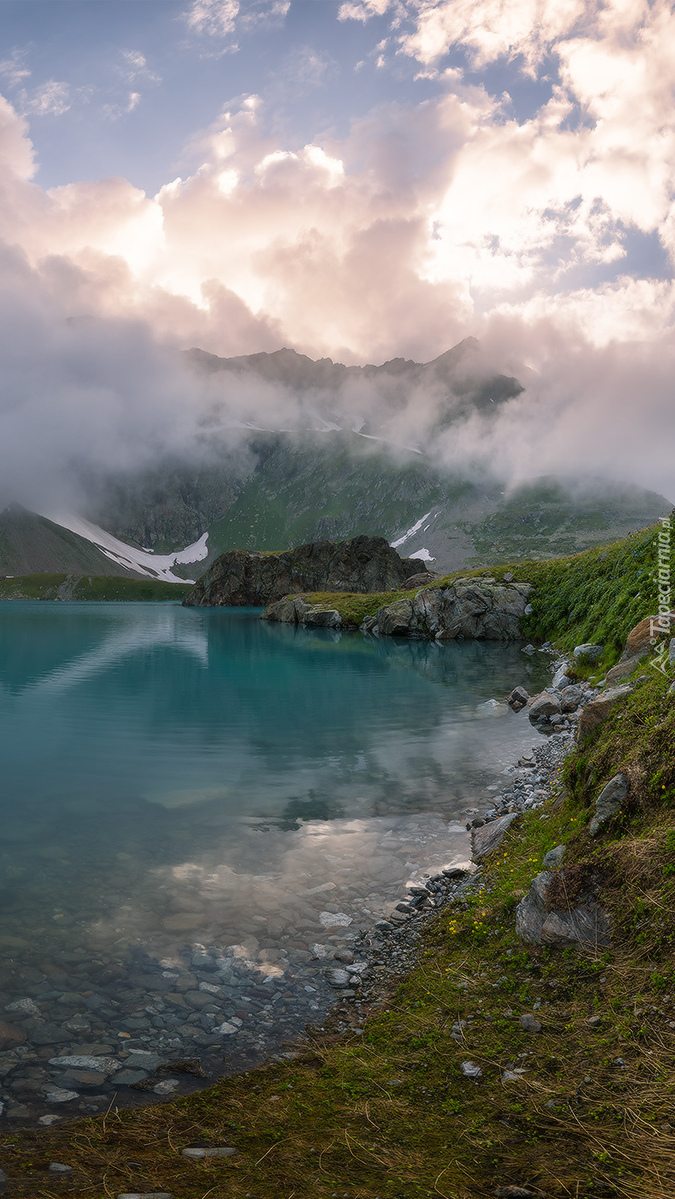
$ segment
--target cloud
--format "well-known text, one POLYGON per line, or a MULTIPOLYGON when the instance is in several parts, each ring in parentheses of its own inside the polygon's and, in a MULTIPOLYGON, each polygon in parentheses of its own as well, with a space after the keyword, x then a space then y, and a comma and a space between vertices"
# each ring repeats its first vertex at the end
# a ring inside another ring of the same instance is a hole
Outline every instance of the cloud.
MULTIPOLYGON (((673 362, 675 218, 675 120, 671 100, 675 79, 675 31, 664 4, 613 0, 604 8, 569 2, 497 6, 459 2, 396 7, 375 3, 342 6, 341 19, 389 16, 401 55, 432 66, 436 92, 421 104, 379 104, 341 137, 319 137, 301 144, 281 142, 262 99, 249 95, 232 102, 186 152, 184 172, 151 198, 121 178, 82 182, 44 192, 36 184, 27 126, 6 101, 0 103, 1 239, 15 247, 8 261, 23 316, 20 330, 6 290, 1 317, 28 355, 31 320, 44 354, 32 379, 36 396, 54 394, 51 381, 65 373, 60 349, 67 343, 75 378, 81 355, 92 363, 90 391, 66 388, 53 396, 53 412, 66 411, 64 428, 75 429, 74 410, 87 404, 86 453, 94 457, 108 436, 121 462, 131 385, 119 370, 107 400, 105 339, 138 368, 139 388, 149 390, 148 415, 128 420, 145 455, 164 386, 168 389, 160 449, 180 434, 189 442, 205 413, 224 398, 182 381, 193 397, 189 420, 180 411, 167 362, 175 351, 193 344, 225 356, 290 346, 312 355, 360 363, 402 356, 427 361, 470 333, 480 337, 497 368, 517 375, 532 363, 526 396, 511 402, 491 425, 476 417, 433 442, 438 395, 412 392, 391 416, 387 397, 374 389, 344 391, 337 406, 347 422, 375 409, 393 440, 432 445, 443 460, 517 479, 548 470, 599 468, 673 491, 667 451, 673 432, 667 401, 673 362), (555 70, 527 116, 516 116, 510 95, 491 87, 489 69, 477 80, 475 66, 513 60, 513 80, 529 73, 541 81, 555 58, 555 70), (464 48, 467 65, 447 67, 442 57, 456 43, 464 48)), ((291 391, 246 387, 230 390, 224 410, 232 420, 291 427, 305 418, 291 391)), ((202 1, 189 10, 199 36, 226 40, 261 17, 262 8, 202 1)), ((65 441, 39 405, 33 412, 65 455, 65 441)), ((148 65, 140 52, 129 50, 125 69, 141 78, 148 65)), ((323 61, 304 60, 311 87, 322 81, 323 61)), ((129 84, 127 106, 134 107, 142 90, 129 84)))
POLYGON ((50 116, 61 116, 71 108, 73 102, 71 88, 67 82, 50 79, 30 93, 23 91, 21 95, 21 107, 26 114, 34 115, 39 117, 50 116))
POLYGON ((0 61, 0 74, 7 82, 8 86, 12 87, 21 84, 23 80, 30 77, 31 71, 27 66, 25 61, 28 51, 24 49, 14 48, 10 57, 0 61))

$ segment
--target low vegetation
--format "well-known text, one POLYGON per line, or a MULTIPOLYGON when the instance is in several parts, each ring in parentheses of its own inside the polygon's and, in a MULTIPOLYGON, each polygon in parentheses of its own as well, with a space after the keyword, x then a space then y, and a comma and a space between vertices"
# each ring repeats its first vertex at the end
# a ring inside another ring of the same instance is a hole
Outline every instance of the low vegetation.
POLYGON ((163 580, 107 576, 75 575, 63 573, 39 573, 9 578, 0 578, 0 600, 52 600, 85 601, 181 601, 191 589, 191 584, 175 584, 163 580))
MULTIPOLYGON (((61 1194, 102 1196, 167 1191, 179 1199, 481 1199, 511 1186, 548 1199, 668 1199, 675 1193, 675 702, 667 679, 642 662, 629 699, 567 759, 546 806, 520 816, 484 867, 479 889, 447 906, 425 929, 415 969, 390 993, 380 994, 369 1019, 358 1028, 347 1004, 348 1035, 310 1034, 298 1056, 216 1084, 201 1093, 150 1108, 112 1112, 45 1131, 0 1133, 0 1163, 12 1179, 12 1195, 51 1199, 61 1194), (614 925, 612 950, 600 952, 525 946, 515 935, 515 909, 551 847, 565 843, 567 879, 594 880, 614 925), (588 829, 596 796, 619 769, 630 778, 629 798, 602 835, 592 841, 588 829), (232 1158, 189 1160, 180 1153, 185 1146, 226 1144, 238 1150, 232 1158), (46 1171, 51 1160, 68 1163, 75 1171, 58 1180, 46 1171), (519 1017, 533 1012, 542 1031, 528 1032, 519 1017), (461 1068, 468 1061, 481 1071, 472 1079, 461 1068)), ((571 642, 603 636, 615 657, 630 626, 650 611, 654 533, 560 562, 538 564, 529 635, 571 642), (583 604, 597 604, 592 622, 583 604)))

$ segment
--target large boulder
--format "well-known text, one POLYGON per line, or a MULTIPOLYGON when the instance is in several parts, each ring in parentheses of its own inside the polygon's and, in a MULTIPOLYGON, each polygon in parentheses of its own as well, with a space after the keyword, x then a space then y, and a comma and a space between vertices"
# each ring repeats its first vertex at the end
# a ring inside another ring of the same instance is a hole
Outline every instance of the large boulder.
POLYGON ((561 705, 557 696, 553 692, 545 691, 533 698, 528 705, 528 713, 530 721, 534 723, 545 720, 550 720, 550 716, 561 714, 561 705))
POLYGON ((286 596, 306 592, 364 592, 369 593, 399 589, 416 572, 424 569, 423 561, 415 559, 401 559, 384 538, 362 535, 343 542, 319 541, 281 552, 255 552, 233 550, 220 556, 196 584, 183 602, 187 606, 256 606, 270 604, 286 596))
POLYGON ((375 616, 367 618, 362 627, 366 631, 381 635, 394 635, 421 638, 433 637, 438 640, 452 640, 460 638, 513 641, 521 639, 520 622, 532 587, 526 583, 499 583, 494 579, 480 577, 476 578, 456 578, 450 585, 426 587, 411 598, 400 600, 379 609, 375 616))
POLYGON ((602 692, 582 710, 577 731, 577 741, 582 742, 601 724, 605 721, 614 707, 619 703, 625 700, 632 690, 631 685, 622 685, 602 692))
POLYGON ((610 917, 590 893, 581 897, 581 901, 571 910, 550 907, 548 900, 548 892, 555 875, 546 869, 535 877, 527 894, 516 909, 516 934, 527 943, 561 947, 584 946, 597 948, 609 945, 611 929, 610 917))
POLYGON ((619 772, 607 783, 596 800, 596 811, 589 828, 590 835, 594 837, 602 828, 619 810, 629 791, 629 783, 625 774, 619 772))
POLYGON ((333 629, 339 629, 342 625, 342 618, 338 611, 325 605, 313 605, 308 603, 301 597, 289 597, 267 606, 262 614, 263 619, 275 622, 288 623, 310 627, 317 627, 333 629))
MULTIPOLYGON (((646 617, 634 627, 628 634, 625 647, 619 662, 606 673, 606 684, 611 687, 631 674, 640 661, 650 653, 653 642, 666 632, 666 628, 662 627, 658 617, 646 617)), ((675 621, 675 613, 671 612, 664 620, 665 626, 669 628, 675 621)))

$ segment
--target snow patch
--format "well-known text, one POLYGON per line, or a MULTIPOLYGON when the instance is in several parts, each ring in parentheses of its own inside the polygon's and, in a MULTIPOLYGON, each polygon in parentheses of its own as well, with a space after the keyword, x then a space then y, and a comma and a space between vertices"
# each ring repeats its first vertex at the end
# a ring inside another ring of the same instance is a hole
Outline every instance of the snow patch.
MULTIPOLYGON (((431 509, 407 531, 402 537, 391 543, 391 547, 395 549, 402 545, 419 531, 424 523, 431 516, 431 509)), ((415 555, 421 558, 422 554, 421 552, 415 555)), ((423 551, 427 553, 429 551, 423 551)))
POLYGON ((437 560, 433 557, 432 557, 428 549, 423 546, 420 550, 410 551, 408 556, 413 559, 420 559, 426 562, 433 562, 437 560))
POLYGON ((160 555, 125 543, 99 527, 83 518, 73 514, 42 512, 41 515, 92 543, 107 557, 118 564, 148 577, 176 583, 195 582, 173 574, 172 567, 178 564, 187 564, 199 562, 208 556, 208 533, 204 533, 199 540, 181 551, 165 555, 160 555))

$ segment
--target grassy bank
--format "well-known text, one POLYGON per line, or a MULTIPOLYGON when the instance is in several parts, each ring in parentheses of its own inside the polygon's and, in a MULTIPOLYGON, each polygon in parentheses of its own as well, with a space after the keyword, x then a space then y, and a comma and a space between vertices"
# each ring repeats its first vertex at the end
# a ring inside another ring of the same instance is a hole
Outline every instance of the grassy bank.
MULTIPOLYGON (((468 571, 460 570, 435 581, 431 586, 445 586, 456 579, 490 577, 501 581, 509 573, 517 580, 531 583, 536 588, 531 600, 533 613, 522 622, 525 635, 537 641, 551 640, 566 650, 591 639, 606 645, 602 665, 611 665, 620 654, 629 630, 651 610, 656 602, 656 592, 652 575, 656 562, 657 525, 606 546, 589 550, 573 556, 537 562, 519 562, 468 571)), ((360 595, 333 593, 315 593, 302 596, 309 602, 339 610, 346 627, 358 627, 365 617, 373 614, 382 606, 415 594, 410 592, 397 591, 380 594, 360 595)))
MULTIPOLYGON (((567 761, 547 805, 517 818, 501 847, 485 865, 479 891, 450 905, 426 927, 416 966, 394 991, 373 1002, 370 1018, 343 1038, 313 1035, 300 1056, 215 1085, 196 1095, 150 1108, 113 1112, 41 1132, 0 1131, 0 1165, 11 1175, 11 1195, 51 1199, 62 1194, 100 1197, 165 1191, 180 1199, 481 1199, 511 1185, 550 1199, 669 1199, 675 1191, 675 697, 667 695, 668 681, 642 662, 633 693, 567 761), (551 848, 564 842, 568 902, 592 879, 613 922, 613 948, 601 953, 526 947, 515 935, 515 908, 551 848), (618 769, 630 778, 630 795, 604 834, 592 841, 587 830, 596 796, 618 769), (187 1160, 180 1151, 191 1145, 235 1146, 233 1158, 187 1160), (50 1161, 68 1163, 74 1172, 59 1179, 46 1171, 50 1161), (525 1031, 519 1017, 532 1011, 543 1027, 539 1033, 525 1031), (461 1072, 467 1060, 481 1068, 476 1080, 461 1072)), ((627 622, 636 623, 651 608, 653 593, 632 594, 649 572, 653 535, 640 534, 618 545, 559 562, 538 564, 531 634, 567 642, 596 638, 604 616, 599 610, 593 626, 577 601, 580 587, 589 603, 597 593, 594 571, 602 572, 605 600, 615 614, 605 637, 618 651, 627 622)))
POLYGON ((10 578, 0 578, 0 600, 124 601, 143 601, 182 600, 191 589, 191 584, 175 584, 161 580, 104 576, 81 576, 63 573, 40 573, 10 578))

